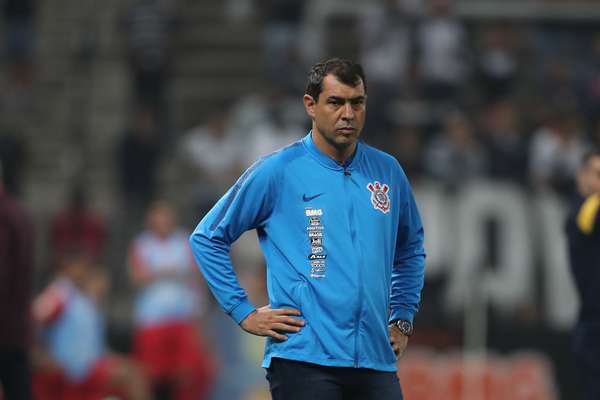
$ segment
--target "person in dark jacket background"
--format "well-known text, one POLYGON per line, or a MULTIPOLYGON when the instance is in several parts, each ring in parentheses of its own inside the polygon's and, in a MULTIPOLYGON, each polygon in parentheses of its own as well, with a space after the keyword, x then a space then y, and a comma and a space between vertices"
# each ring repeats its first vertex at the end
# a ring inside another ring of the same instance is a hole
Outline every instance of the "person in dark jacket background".
POLYGON ((567 221, 566 231, 568 240, 571 269, 579 295, 580 305, 578 322, 574 334, 574 348, 575 360, 578 367, 584 394, 583 400, 595 400, 600 399, 600 302, 598 298, 600 291, 600 149, 595 149, 584 156, 577 175, 577 195, 567 221))
POLYGON ((33 268, 33 247, 32 228, 29 217, 18 203, 8 195, 4 188, 2 176, 2 168, 0 162, 0 387, 4 392, 5 400, 25 400, 31 398, 31 374, 28 353, 30 341, 30 315, 29 310, 31 299, 31 287, 33 268))

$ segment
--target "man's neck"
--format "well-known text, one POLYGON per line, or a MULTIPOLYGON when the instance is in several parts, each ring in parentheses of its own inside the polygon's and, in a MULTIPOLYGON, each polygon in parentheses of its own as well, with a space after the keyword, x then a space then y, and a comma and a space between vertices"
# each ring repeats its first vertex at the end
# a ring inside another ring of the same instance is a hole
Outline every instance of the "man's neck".
POLYGON ((343 164, 354 154, 356 147, 356 142, 349 146, 345 148, 339 149, 329 143, 317 129, 313 126, 312 133, 312 138, 313 142, 318 149, 331 158, 341 164, 343 164))

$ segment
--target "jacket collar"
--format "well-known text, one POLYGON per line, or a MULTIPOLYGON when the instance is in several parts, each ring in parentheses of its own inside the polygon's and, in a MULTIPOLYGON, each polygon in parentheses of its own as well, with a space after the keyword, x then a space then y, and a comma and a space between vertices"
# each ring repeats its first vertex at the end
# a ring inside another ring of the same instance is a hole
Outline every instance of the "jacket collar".
POLYGON ((310 130, 306 136, 301 140, 310 154, 316 158, 319 163, 328 168, 336 170, 352 170, 355 168, 359 161, 363 151, 363 146, 360 140, 357 143, 354 154, 343 164, 333 159, 318 148, 314 142, 312 136, 312 130, 310 130))

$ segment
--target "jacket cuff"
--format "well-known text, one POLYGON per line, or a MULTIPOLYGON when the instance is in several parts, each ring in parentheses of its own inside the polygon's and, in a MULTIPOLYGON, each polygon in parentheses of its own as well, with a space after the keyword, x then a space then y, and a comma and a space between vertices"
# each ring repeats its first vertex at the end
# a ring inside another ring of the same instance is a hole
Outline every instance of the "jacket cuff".
POLYGON ((246 299, 245 299, 231 310, 229 314, 234 320, 238 325, 251 313, 256 310, 255 306, 246 299))
POLYGON ((389 318, 389 323, 399 320, 406 320, 412 323, 413 323, 414 317, 414 312, 411 312, 413 311, 406 309, 401 308, 393 310, 392 311, 389 318))

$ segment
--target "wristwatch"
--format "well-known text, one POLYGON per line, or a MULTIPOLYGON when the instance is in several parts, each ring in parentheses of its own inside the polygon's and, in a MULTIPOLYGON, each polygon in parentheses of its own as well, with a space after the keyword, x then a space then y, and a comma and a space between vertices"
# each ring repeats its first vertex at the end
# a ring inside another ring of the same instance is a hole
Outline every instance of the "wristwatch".
POLYGON ((395 325, 400 331, 403 335, 410 337, 413 333, 413 325, 410 321, 406 320, 397 320, 392 322, 392 325, 395 325))

